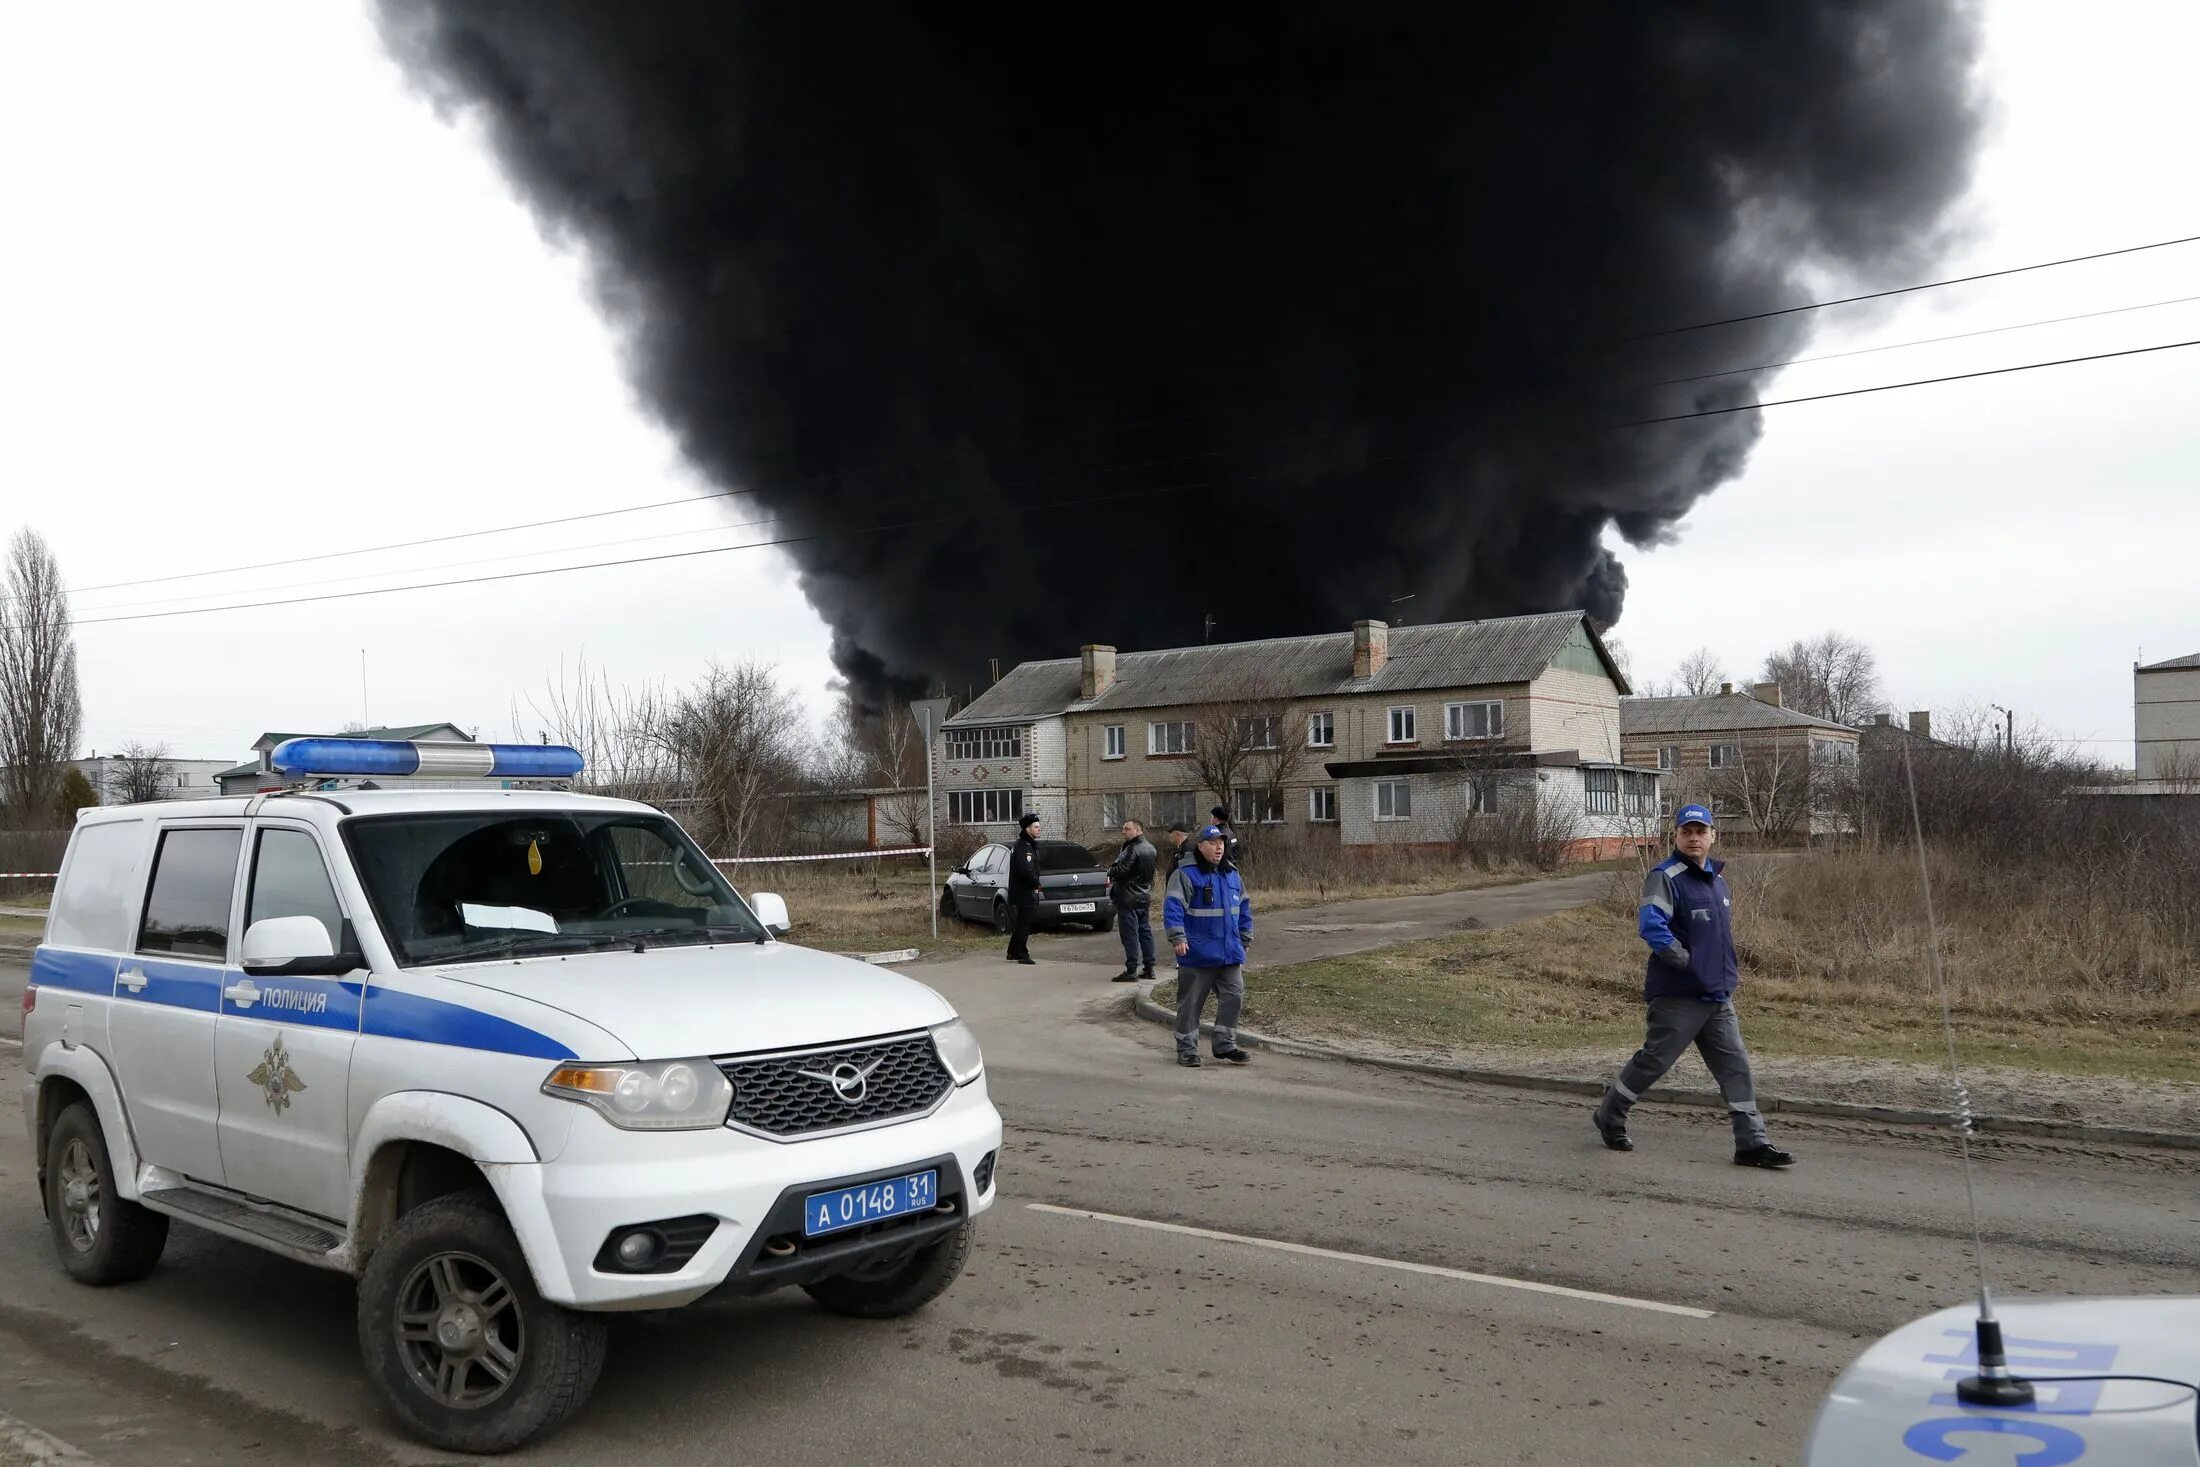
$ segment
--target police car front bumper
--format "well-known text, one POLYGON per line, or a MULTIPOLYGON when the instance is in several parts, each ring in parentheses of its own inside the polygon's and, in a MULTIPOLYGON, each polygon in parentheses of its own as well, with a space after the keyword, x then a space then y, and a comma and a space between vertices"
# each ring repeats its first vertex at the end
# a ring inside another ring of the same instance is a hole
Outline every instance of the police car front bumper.
POLYGON ((813 1280, 939 1235, 990 1208, 996 1193, 991 1169, 980 1165, 1000 1150, 1003 1124, 980 1075, 927 1117, 863 1131, 799 1142, 776 1142, 727 1128, 704 1132, 626 1132, 591 1114, 577 1118, 567 1145, 554 1162, 487 1168, 546 1299, 587 1310, 658 1309, 688 1304, 719 1288, 750 1293, 813 1280), (888 1229, 796 1243, 794 1254, 784 1252, 789 1198, 799 1234, 800 1199, 806 1192, 929 1169, 940 1170, 939 1197, 954 1208, 888 1229), (622 1230, 664 1219, 717 1221, 689 1260, 671 1272, 620 1272, 607 1252, 607 1241, 622 1230))

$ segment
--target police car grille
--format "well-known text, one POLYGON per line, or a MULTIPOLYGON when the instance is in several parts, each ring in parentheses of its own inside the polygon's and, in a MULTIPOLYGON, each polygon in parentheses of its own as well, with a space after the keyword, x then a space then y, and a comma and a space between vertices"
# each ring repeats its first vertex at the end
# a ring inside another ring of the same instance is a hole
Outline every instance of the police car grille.
POLYGON ((726 1058, 718 1062, 735 1089, 727 1124, 773 1136, 794 1136, 871 1125, 929 1113, 953 1085, 928 1034, 919 1034, 820 1051, 726 1058), (820 1080, 844 1065, 864 1073, 861 1097, 848 1100, 830 1080, 820 1080))

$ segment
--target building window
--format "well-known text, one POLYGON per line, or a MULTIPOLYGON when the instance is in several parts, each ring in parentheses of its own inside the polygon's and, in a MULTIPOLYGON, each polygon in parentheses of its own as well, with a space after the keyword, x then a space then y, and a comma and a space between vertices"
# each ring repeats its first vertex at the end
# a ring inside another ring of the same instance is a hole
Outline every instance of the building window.
POLYGON ((947 757, 951 760, 975 760, 1021 758, 1021 728, 1016 726, 947 729, 947 757))
POLYGON ((1127 750, 1126 730, 1124 724, 1108 725, 1103 728, 1104 760, 1120 760, 1125 758, 1127 750))
POLYGON ((1307 742, 1310 748, 1333 748, 1335 744, 1335 726, 1333 713, 1324 712, 1310 715, 1308 719, 1307 742))
POLYGON ((1417 743, 1417 710, 1410 706, 1390 707, 1388 711, 1387 743, 1394 745, 1417 743))
POLYGON ((1124 796, 1120 794, 1108 794, 1101 797, 1101 824, 1110 829, 1118 829, 1125 821, 1126 817, 1124 796))
POLYGON ((1233 822, 1240 826, 1260 824, 1282 824, 1284 817, 1281 791, 1241 789, 1234 792, 1233 803, 1233 822))
POLYGON ((178 774, 175 778, 175 787, 179 789, 183 789, 188 787, 188 776, 183 774, 178 774))
POLYGON ((1148 755, 1181 755, 1191 753, 1195 746, 1195 726, 1188 722, 1155 722, 1149 724, 1148 755))
POLYGON ((1195 791, 1176 790, 1159 792, 1154 795, 1152 805, 1155 824, 1165 830, 1171 825, 1182 825, 1189 831, 1196 831, 1201 825, 1195 791))
POLYGON ((1648 816, 1657 812, 1659 808, 1657 776, 1644 772, 1628 770, 1620 772, 1621 791, 1624 811, 1631 816, 1648 816))
POLYGON ((1584 808, 1590 814, 1616 814, 1618 810, 1619 771, 1611 769, 1589 769, 1584 771, 1584 808))
POLYGON ((1381 780, 1374 783, 1375 809, 1374 818, 1378 820, 1405 820, 1412 817, 1411 785, 1409 780, 1381 780))
POLYGON ((1665 771, 1676 771, 1679 767, 1679 745, 1664 745, 1658 749, 1658 769, 1665 771))
POLYGON ((1309 790, 1309 822, 1319 824, 1332 824, 1338 822, 1337 790, 1333 785, 1315 786, 1309 790))
POLYGON ((1740 767, 1742 760, 1740 746, 1735 744, 1714 744, 1709 747, 1708 756, 1709 767, 1713 769, 1722 769, 1740 767))
POLYGON ((1023 812, 1023 792, 1019 789, 980 789, 949 791, 949 822, 958 825, 980 825, 1011 824, 1019 820, 1023 812))
POLYGON ((1236 722, 1239 749, 1245 751, 1268 751, 1280 748, 1280 718, 1270 715, 1239 717, 1236 722))
POLYGON ((1498 780, 1490 774, 1466 777, 1461 786, 1462 809, 1464 813, 1472 817, 1498 814, 1498 780))
POLYGON ((1857 746, 1842 740, 1824 739, 1812 739, 1813 758, 1822 765, 1846 766, 1857 764, 1857 746))
POLYGON ((1504 705, 1500 700, 1447 704, 1445 710, 1445 738, 1450 741, 1493 739, 1502 738, 1504 731, 1504 705))

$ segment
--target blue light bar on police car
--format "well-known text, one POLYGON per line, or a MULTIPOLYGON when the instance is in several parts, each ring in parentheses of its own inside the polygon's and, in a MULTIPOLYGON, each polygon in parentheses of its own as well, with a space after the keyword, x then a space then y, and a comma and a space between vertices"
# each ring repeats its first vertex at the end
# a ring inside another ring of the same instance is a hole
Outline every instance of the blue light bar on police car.
POLYGON ((276 746, 269 756, 270 766, 280 774, 302 777, 339 776, 560 779, 578 776, 584 763, 578 751, 564 745, 490 744, 455 742, 420 742, 332 737, 290 739, 276 746))

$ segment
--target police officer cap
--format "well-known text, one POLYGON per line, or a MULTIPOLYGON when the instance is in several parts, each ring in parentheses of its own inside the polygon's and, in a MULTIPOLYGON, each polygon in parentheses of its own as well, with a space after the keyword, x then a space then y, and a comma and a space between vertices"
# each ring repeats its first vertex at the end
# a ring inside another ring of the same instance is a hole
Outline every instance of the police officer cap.
POLYGON ((1228 808, 1224 805, 1218 804, 1212 807, 1210 813, 1218 821, 1228 816, 1228 808))
POLYGON ((1027 829, 1036 824, 1040 823, 1041 817, 1035 813, 1026 813, 1019 822, 1019 829, 1027 829))

